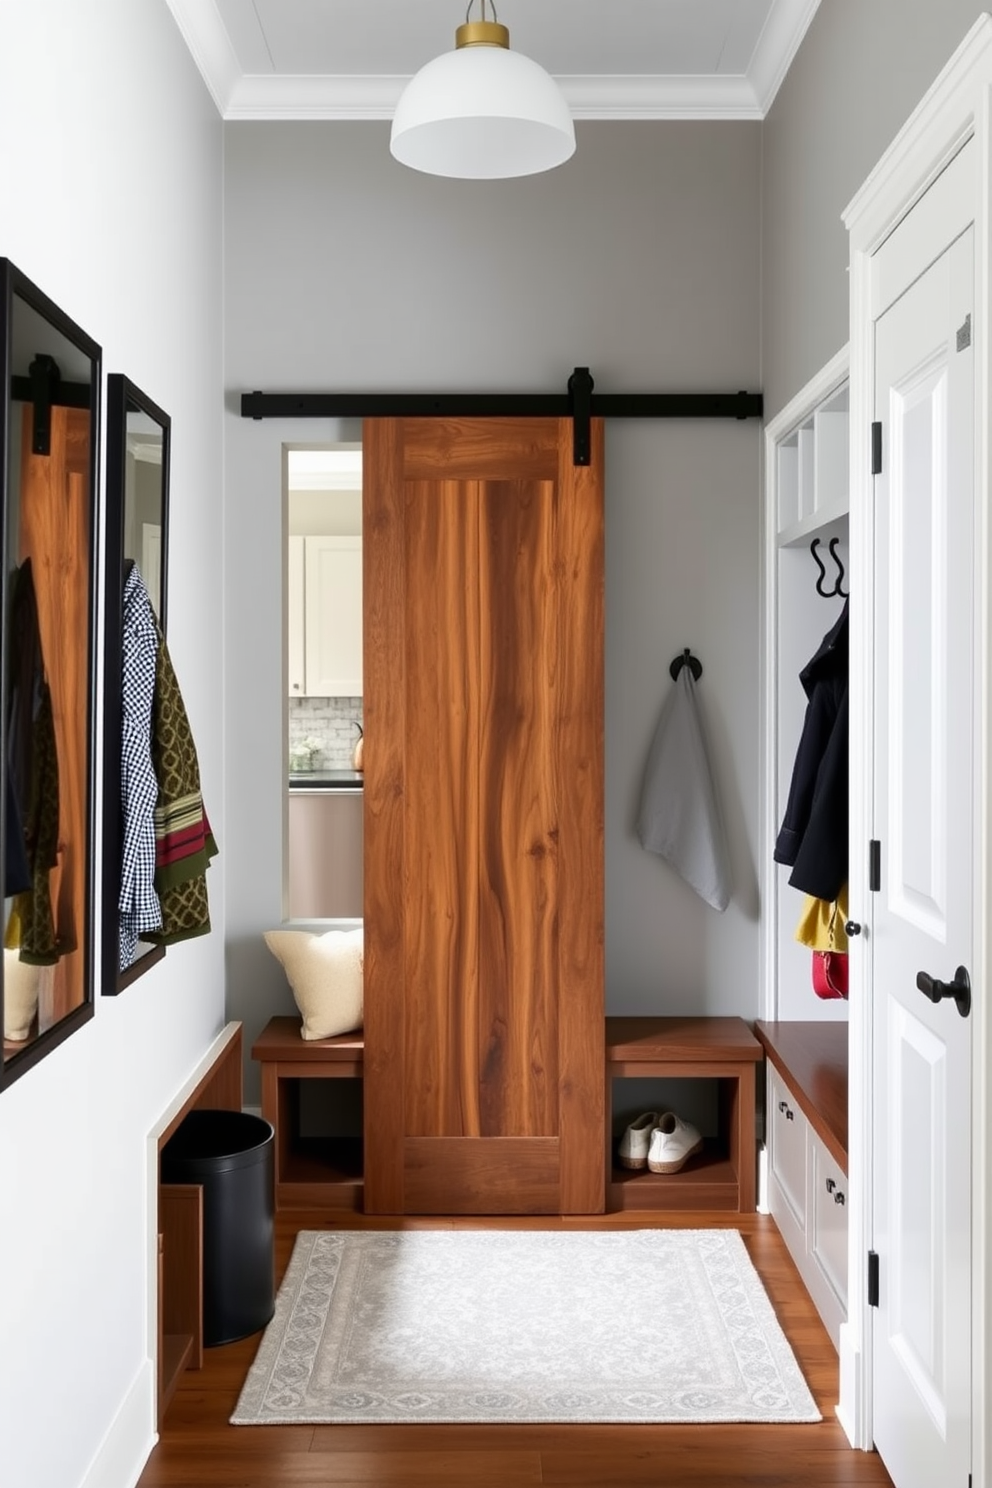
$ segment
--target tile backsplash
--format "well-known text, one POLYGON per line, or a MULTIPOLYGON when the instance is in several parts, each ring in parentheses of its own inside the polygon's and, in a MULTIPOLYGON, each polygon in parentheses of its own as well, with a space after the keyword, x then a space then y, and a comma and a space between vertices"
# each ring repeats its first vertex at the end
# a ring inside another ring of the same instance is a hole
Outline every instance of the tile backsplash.
POLYGON ((317 770, 347 769, 351 767, 354 747, 358 737, 356 724, 361 725, 363 718, 363 699, 359 697, 289 697, 288 702, 288 718, 290 762, 290 770, 299 768, 292 755, 305 739, 316 741, 320 749, 311 756, 310 768, 317 770))

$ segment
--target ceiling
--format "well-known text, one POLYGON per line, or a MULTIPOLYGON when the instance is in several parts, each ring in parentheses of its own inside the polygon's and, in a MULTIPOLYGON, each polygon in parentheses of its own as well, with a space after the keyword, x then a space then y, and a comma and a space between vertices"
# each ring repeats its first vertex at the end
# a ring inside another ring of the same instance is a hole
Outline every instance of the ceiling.
MULTIPOLYGON (((510 28, 511 47, 528 55, 557 78, 575 119, 763 118, 819 5, 819 0, 498 0, 499 20, 510 28)), ((389 119, 408 78, 433 57, 454 47, 454 29, 466 18, 466 0, 167 0, 173 15, 224 119, 389 119)), ((472 0, 472 19, 481 19, 480 0, 472 0)))

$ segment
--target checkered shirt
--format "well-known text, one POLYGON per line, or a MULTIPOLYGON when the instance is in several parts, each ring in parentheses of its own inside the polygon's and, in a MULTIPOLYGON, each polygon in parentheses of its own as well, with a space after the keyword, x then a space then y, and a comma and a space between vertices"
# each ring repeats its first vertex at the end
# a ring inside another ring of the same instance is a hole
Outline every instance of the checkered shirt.
POLYGON ((125 970, 133 961, 141 934, 162 927, 161 906, 154 885, 156 854, 154 811, 159 791, 151 756, 151 726, 158 642, 155 616, 137 565, 132 566, 125 582, 123 605, 121 801, 122 819, 122 858, 119 903, 120 925, 120 970, 125 970))

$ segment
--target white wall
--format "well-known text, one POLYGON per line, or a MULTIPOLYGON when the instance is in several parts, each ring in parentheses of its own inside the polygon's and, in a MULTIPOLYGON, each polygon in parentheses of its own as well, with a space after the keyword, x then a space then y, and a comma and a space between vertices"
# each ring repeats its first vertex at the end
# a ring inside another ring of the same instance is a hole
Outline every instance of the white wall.
MULTIPOLYGON (((547 176, 507 182, 453 182, 417 175, 391 161, 385 124, 234 123, 225 126, 227 694, 228 942, 229 1013, 245 1022, 247 1043, 272 1013, 292 1010, 291 993, 261 937, 281 916, 283 786, 281 443, 360 437, 360 430, 311 421, 245 422, 237 414, 242 390, 562 390, 574 365, 590 365, 599 390, 739 390, 758 386, 759 125, 697 122, 685 124, 579 124, 575 159, 547 176)), ((757 1012, 758 543, 758 423, 614 422, 607 427, 606 636, 606 949, 608 1009, 613 1012, 757 1012), (731 832, 736 888, 724 917, 705 906, 665 864, 641 851, 633 832, 640 778, 673 657, 687 644, 704 660, 702 694, 731 832)), ((257 1091, 257 1071, 249 1065, 245 1089, 257 1091)))
POLYGON ((969 0, 827 0, 819 8, 762 127, 763 178, 762 233, 762 368, 766 419, 772 418, 848 340, 848 241, 840 215, 986 5, 969 0))
POLYGON ((12 1488, 121 1488, 136 1477, 154 1429, 147 1300, 154 1241, 147 1222, 146 1135, 224 1021, 222 944, 226 837, 222 781, 221 653, 223 568, 221 546, 221 125, 163 0, 0 0, 0 137, 4 142, 3 188, 0 192, 0 253, 10 258, 104 348, 104 370, 125 372, 173 417, 169 643, 198 748, 205 798, 222 851, 208 878, 214 934, 169 950, 165 961, 118 998, 99 1001, 90 1022, 0 1096, 0 1480, 12 1488))

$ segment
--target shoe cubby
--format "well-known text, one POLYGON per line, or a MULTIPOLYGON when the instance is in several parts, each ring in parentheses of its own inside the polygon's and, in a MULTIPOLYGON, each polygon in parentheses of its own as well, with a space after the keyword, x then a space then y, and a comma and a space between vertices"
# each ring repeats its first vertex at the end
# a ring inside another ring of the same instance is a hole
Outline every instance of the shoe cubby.
POLYGON ((607 1115, 606 1190, 607 1210, 752 1212, 755 1208, 756 1186, 755 1100, 757 1067, 763 1056, 762 1046, 740 1018, 612 1017, 606 1019, 606 1111, 607 1115), (716 1136, 707 1137, 703 1151, 691 1157, 677 1174, 655 1174, 647 1170, 628 1170, 619 1166, 613 1115, 618 1082, 637 1080, 711 1081, 716 1093, 716 1136))

